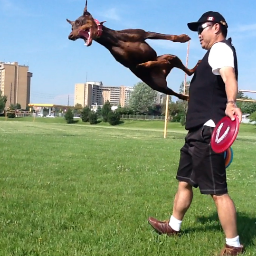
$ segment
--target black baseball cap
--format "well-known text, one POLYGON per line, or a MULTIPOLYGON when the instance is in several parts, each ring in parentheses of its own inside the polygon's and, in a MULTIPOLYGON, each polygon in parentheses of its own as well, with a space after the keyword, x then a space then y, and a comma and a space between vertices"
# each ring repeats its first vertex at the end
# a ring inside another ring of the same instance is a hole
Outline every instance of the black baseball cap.
POLYGON ((217 12, 209 11, 205 13, 204 13, 197 22, 192 22, 187 24, 189 29, 193 31, 197 31, 198 30, 198 26, 206 22, 210 22, 219 23, 227 28, 228 26, 228 25, 225 20, 223 16, 219 13, 217 12))

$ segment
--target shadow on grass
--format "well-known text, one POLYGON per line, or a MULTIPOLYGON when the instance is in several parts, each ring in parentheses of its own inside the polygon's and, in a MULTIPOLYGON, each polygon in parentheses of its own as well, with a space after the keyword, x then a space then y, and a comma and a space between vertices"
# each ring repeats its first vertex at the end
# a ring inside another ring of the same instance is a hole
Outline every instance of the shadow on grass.
POLYGON ((79 122, 79 120, 71 120, 73 121, 69 120, 71 121, 67 122, 67 124, 75 124, 79 122))
MULTIPOLYGON (((246 246, 254 245, 254 241, 256 237, 256 218, 249 215, 249 214, 242 212, 237 212, 237 219, 238 231, 240 238, 242 244, 246 246)), ((217 230, 216 231, 222 230, 221 226, 220 225, 218 217, 217 212, 213 213, 211 214, 213 215, 201 217, 197 217, 197 221, 204 225, 204 227, 201 227, 189 228, 185 230, 184 229, 184 233, 188 233, 192 231, 217 230)))
POLYGON ((116 124, 113 126, 117 125, 124 124, 124 121, 121 120, 116 124))

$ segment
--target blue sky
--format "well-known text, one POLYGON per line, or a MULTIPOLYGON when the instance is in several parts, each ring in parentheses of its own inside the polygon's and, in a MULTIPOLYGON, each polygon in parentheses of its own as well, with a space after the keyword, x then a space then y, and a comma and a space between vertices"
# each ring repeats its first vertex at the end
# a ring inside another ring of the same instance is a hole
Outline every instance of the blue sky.
MULTIPOLYGON (((67 39, 71 29, 70 24, 66 23, 66 18, 73 20, 81 16, 86 0, 46 0, 42 1, 34 0, 0 0, 0 61, 9 62, 17 61, 21 64, 29 65, 29 69, 33 74, 31 88, 31 103, 42 103, 67 104, 68 100, 73 105, 74 84, 89 81, 102 81, 104 86, 133 86, 140 81, 129 70, 118 63, 104 47, 95 42, 89 47, 85 46, 83 40, 71 41, 67 39)), ((196 0, 192 1, 152 0, 114 0, 102 1, 88 0, 88 10, 98 21, 106 21, 105 26, 117 30, 132 28, 139 28, 150 31, 168 34, 188 34, 191 38, 189 53, 188 67, 192 68, 205 52, 200 46, 197 35, 187 28, 187 22, 197 21, 203 13, 210 10, 219 12, 225 17, 229 27, 228 36, 232 37, 233 43, 237 50, 239 70, 239 89, 256 90, 255 76, 256 72, 256 49, 255 45, 256 31, 255 0, 228 0, 202 1, 196 0)), ((187 43, 183 44, 160 40, 146 40, 155 49, 158 55, 170 53, 176 55, 185 63, 187 52, 187 43)), ((180 85, 184 79, 184 73, 175 68, 169 75, 167 80, 170 88, 178 91, 180 85)), ((247 94, 255 99, 255 94, 247 94)))

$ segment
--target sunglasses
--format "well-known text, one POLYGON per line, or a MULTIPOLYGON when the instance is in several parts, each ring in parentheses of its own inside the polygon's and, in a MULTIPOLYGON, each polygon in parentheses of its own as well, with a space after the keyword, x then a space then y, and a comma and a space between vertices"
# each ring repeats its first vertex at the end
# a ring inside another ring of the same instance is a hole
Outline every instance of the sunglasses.
POLYGON ((203 32, 204 29, 213 25, 214 24, 209 24, 205 23, 201 25, 199 25, 197 30, 199 35, 203 32))

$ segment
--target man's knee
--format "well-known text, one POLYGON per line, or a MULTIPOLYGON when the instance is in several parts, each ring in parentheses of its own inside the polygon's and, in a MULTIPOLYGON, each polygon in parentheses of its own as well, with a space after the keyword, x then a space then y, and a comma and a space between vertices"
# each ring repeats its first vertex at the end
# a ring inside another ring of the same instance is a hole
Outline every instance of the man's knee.
POLYGON ((186 190, 192 190, 192 186, 188 183, 183 181, 179 181, 179 189, 186 190))
POLYGON ((211 196, 213 199, 216 205, 220 204, 222 202, 227 200, 231 200, 231 199, 227 193, 219 195, 211 195, 211 196))

